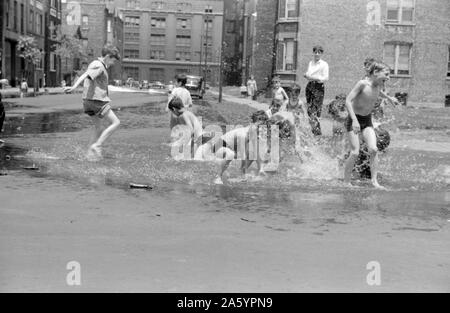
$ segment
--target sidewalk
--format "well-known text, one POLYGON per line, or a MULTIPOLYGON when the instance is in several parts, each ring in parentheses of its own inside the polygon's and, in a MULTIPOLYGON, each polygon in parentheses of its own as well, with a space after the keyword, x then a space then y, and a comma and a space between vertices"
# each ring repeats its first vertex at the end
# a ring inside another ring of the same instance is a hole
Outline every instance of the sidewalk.
MULTIPOLYGON (((247 105, 257 110, 263 110, 265 111, 269 109, 269 104, 256 101, 249 99, 251 98, 246 98, 238 97, 224 93, 222 94, 223 100, 243 105, 247 105)), ((209 93, 213 95, 218 97, 219 96, 219 92, 210 89, 208 92, 209 93)))
MULTIPOLYGON (((0 93, 1 93, 3 99, 8 98, 19 98, 20 96, 20 89, 17 87, 10 87, 8 88, 0 89, 0 93)), ((48 95, 63 94, 64 92, 63 88, 61 87, 49 87, 47 88, 40 88, 38 92, 36 92, 36 96, 44 95, 48 95)), ((33 97, 33 88, 28 88, 28 92, 26 97, 33 97)), ((78 88, 77 90, 72 93, 82 93, 82 88, 78 88)))

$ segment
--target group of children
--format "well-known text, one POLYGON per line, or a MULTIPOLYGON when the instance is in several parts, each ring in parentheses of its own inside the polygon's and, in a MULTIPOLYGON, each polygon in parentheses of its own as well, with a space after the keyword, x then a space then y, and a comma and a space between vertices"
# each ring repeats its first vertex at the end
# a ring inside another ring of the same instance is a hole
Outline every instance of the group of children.
MULTIPOLYGON (((197 117, 189 110, 192 105, 192 100, 189 92, 185 87, 187 79, 185 75, 178 75, 176 79, 176 86, 170 93, 166 109, 171 112, 170 121, 170 126, 172 130, 178 125, 183 125, 188 132, 189 143, 192 147, 189 152, 196 159, 203 159, 208 153, 221 160, 220 170, 215 182, 219 184, 223 183, 223 175, 233 159, 241 159, 241 170, 245 174, 252 163, 256 160, 258 173, 263 173, 263 164, 269 162, 273 149, 271 141, 274 136, 289 137, 295 141, 297 137, 295 124, 307 116, 307 110, 299 98, 301 88, 297 85, 293 85, 290 98, 282 87, 278 78, 274 80, 275 86, 272 103, 269 110, 255 112, 252 116, 252 122, 249 126, 236 128, 226 133, 212 134, 204 131, 201 123, 197 117), (252 152, 250 147, 259 145, 260 138, 267 143, 264 149, 257 149, 256 155, 251 156, 252 152), (272 126, 277 126, 275 133, 272 126)), ((346 108, 348 115, 345 121, 345 125, 351 148, 351 152, 345 164, 344 179, 345 183, 350 184, 351 176, 360 148, 360 134, 367 145, 370 155, 371 181, 374 187, 381 188, 377 178, 378 170, 378 155, 377 140, 372 121, 372 112, 377 101, 380 96, 396 105, 396 100, 385 93, 384 84, 389 78, 390 70, 388 66, 383 63, 369 58, 365 64, 366 74, 364 78, 357 83, 346 98, 346 108)), ((84 81, 83 105, 86 113, 92 117, 95 128, 94 140, 89 149, 88 154, 95 157, 101 157, 101 146, 105 141, 119 126, 120 122, 109 106, 107 68, 120 58, 117 48, 105 46, 102 52, 102 57, 90 64, 87 71, 78 79, 72 87, 66 87, 66 92, 71 92, 84 81), (103 129, 101 123, 103 117, 109 121, 109 126, 103 129)))

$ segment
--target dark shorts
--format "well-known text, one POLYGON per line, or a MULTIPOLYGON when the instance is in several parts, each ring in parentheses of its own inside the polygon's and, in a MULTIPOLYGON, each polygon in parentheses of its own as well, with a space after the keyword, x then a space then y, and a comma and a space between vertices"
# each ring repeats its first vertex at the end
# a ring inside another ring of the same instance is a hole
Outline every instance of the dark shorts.
MULTIPOLYGON (((372 118, 372 114, 365 116, 357 115, 356 113, 356 117, 360 125, 361 132, 362 131, 368 127, 372 127, 373 129, 372 118)), ((350 116, 349 114, 346 120, 346 128, 348 132, 351 132, 353 130, 352 125, 352 120, 350 116)))
POLYGON ((98 116, 99 118, 103 118, 111 109, 111 107, 108 102, 106 102, 95 100, 83 99, 84 112, 88 115, 91 116, 98 116))

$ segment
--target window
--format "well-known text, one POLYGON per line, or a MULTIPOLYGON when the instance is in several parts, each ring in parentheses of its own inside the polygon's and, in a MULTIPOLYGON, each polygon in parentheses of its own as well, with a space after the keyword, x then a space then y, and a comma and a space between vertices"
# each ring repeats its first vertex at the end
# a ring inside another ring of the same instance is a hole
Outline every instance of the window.
POLYGON ((185 3, 177 3, 177 11, 182 12, 191 12, 192 8, 192 5, 189 3, 183 2, 185 3))
POLYGON ((51 0, 50 3, 51 7, 56 8, 56 0, 51 0))
POLYGON ((191 53, 189 52, 176 52, 175 58, 177 59, 175 60, 190 61, 191 59, 191 53))
POLYGON ((299 15, 299 9, 298 11, 299 5, 299 1, 297 0, 280 0, 279 5, 279 18, 297 18, 299 15))
POLYGON ((152 82, 157 81, 165 81, 165 73, 164 69, 160 68, 151 68, 149 69, 150 75, 149 74, 150 79, 148 79, 152 82))
POLYGON ((30 10, 29 13, 29 20, 28 29, 31 33, 32 32, 35 30, 33 29, 34 23, 34 14, 33 10, 30 10))
POLYGON ((82 29, 88 29, 89 27, 89 16, 87 15, 83 15, 82 18, 82 29))
POLYGON ((387 16, 386 21, 389 23, 413 23, 414 19, 415 4, 415 0, 387 0, 387 16))
POLYGON ((297 62, 296 58, 297 42, 292 39, 286 39, 283 41, 279 41, 277 47, 277 70, 282 71, 296 71, 296 62, 297 62))
POLYGON ((126 16, 125 18, 125 22, 124 26, 127 27, 139 27, 140 25, 140 17, 136 16, 126 16))
POLYGON ((127 42, 139 42, 140 40, 140 36, 139 32, 124 32, 124 40, 127 42))
POLYGON ((384 60, 386 64, 390 66, 391 70, 391 74, 396 75, 410 75, 410 69, 411 49, 411 45, 407 44, 388 44, 390 43, 384 45, 384 60))
POLYGON ((50 71, 56 71, 56 66, 55 68, 56 62, 56 54, 54 52, 50 52, 50 71))
POLYGON ((161 1, 155 1, 151 3, 151 9, 154 10, 161 10, 165 8, 165 3, 161 1))
POLYGON ((150 53, 150 59, 155 60, 164 60, 165 58, 165 52, 161 50, 151 50, 150 53))
POLYGON ((164 18, 157 18, 153 17, 152 19, 151 17, 151 26, 157 28, 165 28, 166 26, 166 19, 164 18))
POLYGON ((447 73, 447 77, 450 78, 450 45, 448 48, 448 62, 447 73))
POLYGON ((24 19, 25 19, 24 5, 22 3, 20 6, 20 17, 21 15, 20 21, 21 19, 20 24, 20 31, 23 35, 25 31, 25 23, 24 19))
POLYGON ((206 5, 205 8, 205 13, 213 13, 213 9, 211 5, 206 5))
POLYGON ((36 26, 36 30, 35 28, 36 33, 41 34, 42 26, 42 15, 41 15, 37 13, 35 13, 35 18, 36 26))
POLYGON ((178 18, 177 21, 177 29, 189 29, 191 28, 190 21, 191 20, 186 19, 182 18, 184 19, 178 18))
POLYGON ((151 34, 150 39, 150 43, 156 45, 165 45, 165 35, 163 34, 151 34))
POLYGON ((124 49, 124 56, 125 58, 138 59, 139 57, 139 49, 124 49))
POLYGON ((49 31, 50 33, 50 38, 53 39, 56 37, 56 29, 55 25, 53 21, 50 21, 49 31))
POLYGON ((126 74, 128 79, 130 77, 136 80, 139 79, 139 68, 137 67, 124 67, 124 71, 126 74))
POLYGON ((176 75, 181 74, 186 74, 190 73, 190 70, 188 69, 175 69, 175 73, 176 75))
POLYGON ((18 25, 18 5, 17 1, 14 1, 14 9, 13 24, 13 28, 16 32, 17 31, 18 25))
POLYGON ((126 7, 129 8, 139 8, 140 4, 140 1, 138 0, 127 0, 126 3, 126 7))
POLYGON ((207 29, 212 30, 213 26, 213 20, 211 19, 205 19, 204 22, 204 27, 205 31, 207 29))
POLYGON ((176 45, 179 46, 190 46, 191 42, 191 36, 189 35, 177 35, 176 38, 176 45))

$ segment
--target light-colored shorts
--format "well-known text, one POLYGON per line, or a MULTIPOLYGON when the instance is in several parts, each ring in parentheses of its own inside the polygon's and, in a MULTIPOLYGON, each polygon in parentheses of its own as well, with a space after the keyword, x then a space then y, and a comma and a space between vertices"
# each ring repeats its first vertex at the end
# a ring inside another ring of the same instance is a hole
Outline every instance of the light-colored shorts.
POLYGON ((84 112, 90 116, 98 116, 99 118, 103 118, 111 109, 111 107, 108 102, 98 101, 100 100, 95 100, 83 99, 84 112))

